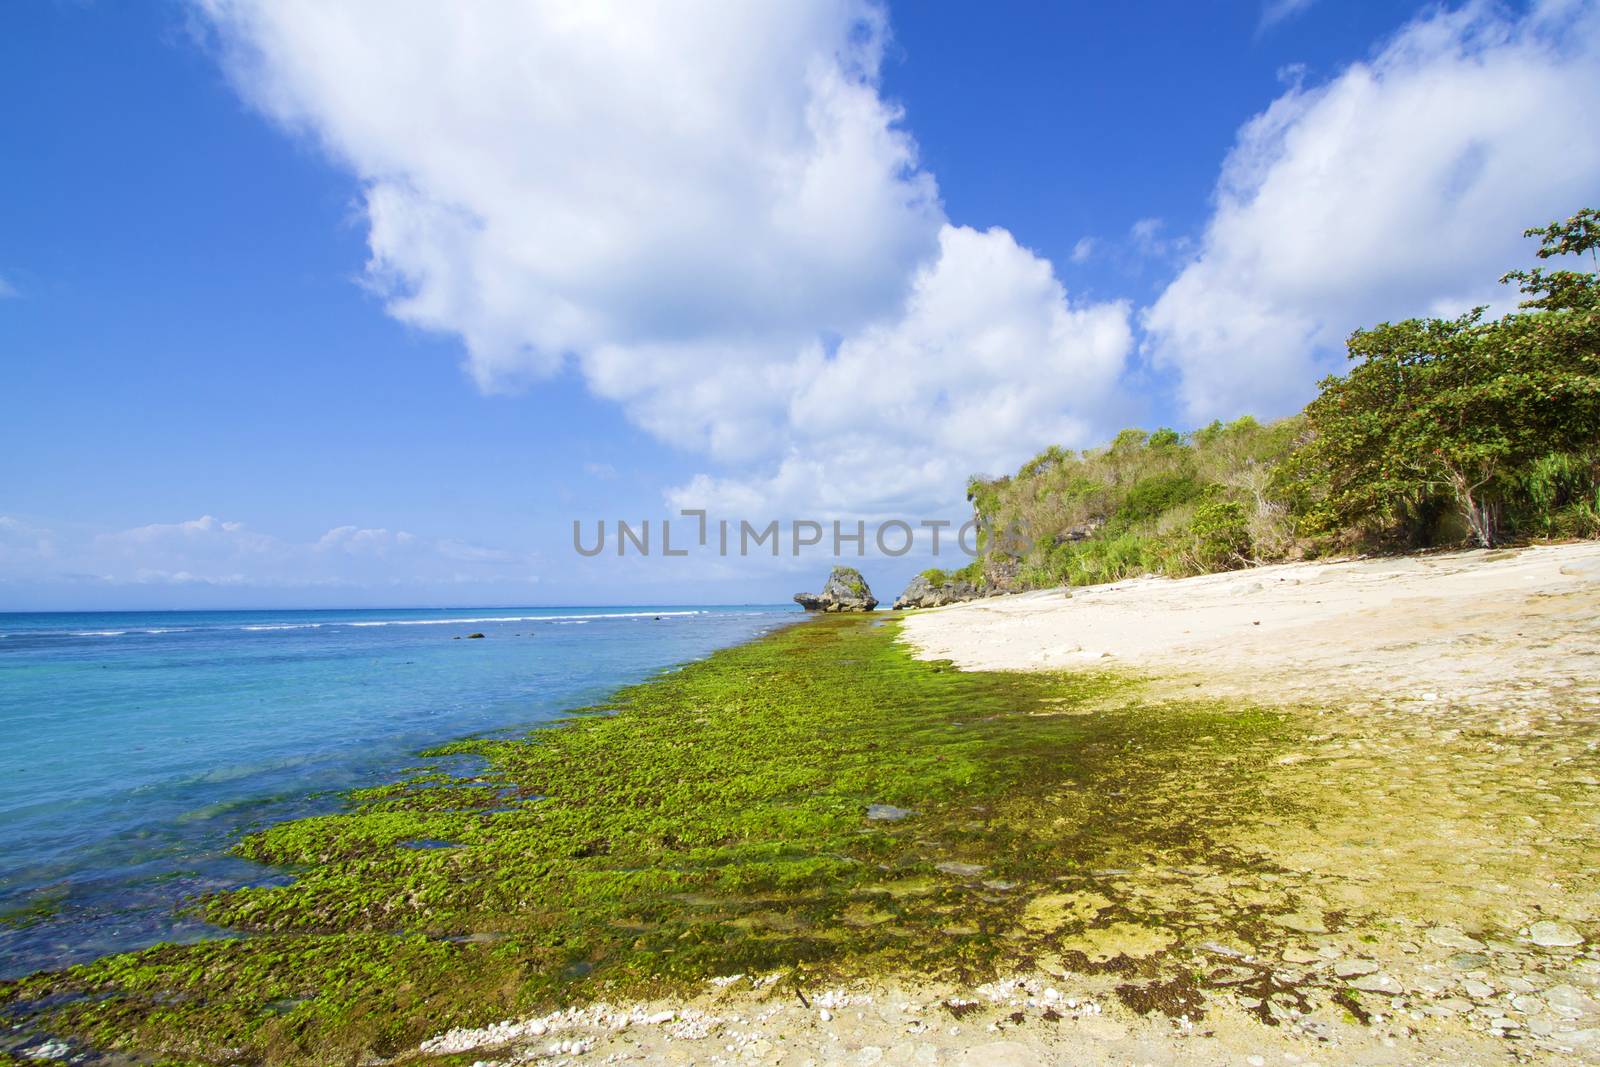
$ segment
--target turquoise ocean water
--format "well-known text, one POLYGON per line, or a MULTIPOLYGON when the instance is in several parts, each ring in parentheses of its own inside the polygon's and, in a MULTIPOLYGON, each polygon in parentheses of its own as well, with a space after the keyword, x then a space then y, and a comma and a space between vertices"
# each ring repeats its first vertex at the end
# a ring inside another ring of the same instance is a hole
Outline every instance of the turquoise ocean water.
POLYGON ((208 890, 280 879, 282 874, 225 855, 241 834, 265 823, 337 807, 340 790, 386 781, 418 763, 413 754, 422 747, 472 734, 515 735, 625 685, 756 635, 795 617, 793 608, 609 607, 0 615, 0 952, 0 978, 166 940, 192 939, 216 932, 181 914, 182 902, 208 890))

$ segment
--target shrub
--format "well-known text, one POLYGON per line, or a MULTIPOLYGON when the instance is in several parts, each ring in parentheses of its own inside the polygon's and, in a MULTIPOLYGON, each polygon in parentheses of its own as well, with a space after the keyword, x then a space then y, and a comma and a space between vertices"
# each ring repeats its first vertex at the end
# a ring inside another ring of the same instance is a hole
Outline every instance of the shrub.
POLYGON ((1112 523, 1122 530, 1158 518, 1162 513, 1203 496, 1209 488, 1189 473, 1164 473, 1141 479, 1134 483, 1114 515, 1112 523))
POLYGON ((1251 545, 1249 522, 1244 506, 1239 502, 1227 500, 1208 500, 1197 508, 1190 528, 1193 534, 1195 559, 1200 569, 1204 571, 1230 569, 1247 563, 1251 545))

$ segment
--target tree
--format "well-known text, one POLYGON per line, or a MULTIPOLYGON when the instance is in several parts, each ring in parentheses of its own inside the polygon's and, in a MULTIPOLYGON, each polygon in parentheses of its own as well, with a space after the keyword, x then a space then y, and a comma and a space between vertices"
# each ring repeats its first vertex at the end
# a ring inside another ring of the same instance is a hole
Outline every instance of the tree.
POLYGON ((1502 283, 1518 282, 1521 290, 1533 298, 1520 303, 1522 307, 1556 311, 1575 311, 1594 310, 1600 300, 1600 209, 1584 209, 1565 221, 1526 230, 1523 236, 1542 238, 1542 245, 1536 254, 1541 260, 1562 256, 1590 256, 1591 271, 1560 270, 1552 271, 1536 268, 1530 271, 1513 271, 1500 278, 1502 283))
MULTIPOLYGON (((1349 340, 1349 356, 1357 364, 1346 376, 1324 379, 1321 393, 1305 410, 1313 437, 1295 459, 1295 475, 1317 481, 1322 493, 1316 516, 1325 525, 1384 524, 1416 512, 1426 500, 1442 495, 1454 502, 1478 544, 1492 547, 1502 531, 1502 511, 1518 473, 1552 453, 1590 452, 1600 440, 1600 290, 1594 272, 1535 270, 1508 274, 1530 297, 1519 312, 1485 322, 1482 307, 1456 319, 1412 319, 1356 331, 1349 340)), ((1543 239, 1539 257, 1593 254, 1600 243, 1600 212, 1585 210, 1566 221, 1527 232, 1543 239)))

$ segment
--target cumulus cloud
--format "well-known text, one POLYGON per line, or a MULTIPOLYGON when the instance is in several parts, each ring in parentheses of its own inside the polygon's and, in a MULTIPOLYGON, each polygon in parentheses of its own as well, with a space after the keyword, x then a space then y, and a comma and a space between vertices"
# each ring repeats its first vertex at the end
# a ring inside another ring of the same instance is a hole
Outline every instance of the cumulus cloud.
POLYGON ((902 312, 843 341, 831 358, 816 349, 800 362, 788 413, 789 445, 775 471, 759 478, 700 478, 672 494, 678 505, 738 512, 776 501, 801 506, 836 502, 833 511, 850 511, 847 502, 870 501, 873 513, 916 508, 961 486, 974 470, 1001 470, 1016 463, 1016 427, 1026 427, 1034 440, 1086 443, 1095 428, 1091 413, 1110 393, 1132 342, 1126 305, 1071 306, 1049 263, 1020 247, 1006 230, 944 226, 939 257, 918 272, 902 312))
POLYGON ((554 370, 565 356, 609 344, 638 344, 785 330, 852 329, 902 293, 909 270, 932 249, 939 213, 933 178, 917 169, 913 143, 873 88, 882 47, 882 14, 853 0, 769 5, 678 3, 629 7, 488 3, 463 8, 427 4, 212 1, 202 5, 219 30, 231 70, 248 98, 286 125, 307 130, 365 180, 374 280, 386 287, 394 314, 417 324, 458 332, 467 343, 473 373, 488 387, 554 370))
MULTIPOLYGON (((692 0, 638 7, 480 2, 469 6, 299 0, 197 0, 240 92, 280 124, 312 137, 363 182, 369 236, 368 278, 401 320, 462 337, 471 374, 485 390, 514 388, 571 366, 642 428, 725 468, 716 484, 750 496, 783 492, 787 503, 867 509, 933 486, 930 471, 963 472, 981 456, 1009 465, 1063 428, 1081 433, 1130 345, 1124 306, 1072 307, 1047 264, 998 230, 983 235, 950 223, 897 107, 880 95, 878 74, 887 31, 883 9, 865 0, 730 5, 692 0), (896 410, 868 409, 857 392, 847 440, 815 431, 844 383, 874 379, 869 395, 896 410), (855 457, 917 456, 911 477, 861 483, 855 457), (1025 297, 978 283, 988 305, 950 287, 990 266, 1025 281, 1025 297), (975 435, 968 397, 1004 399, 975 435), (931 285, 961 308, 944 321, 928 306, 931 285), (904 415, 913 397, 945 406, 933 414, 904 415), (960 452, 983 435, 978 454, 960 452)), ((959 473, 937 487, 941 497, 960 496, 959 473)))
POLYGON ((1450 313, 1477 304, 1511 299, 1492 279, 1530 257, 1521 229, 1569 214, 1600 194, 1600 142, 1591 132, 1600 107, 1600 6, 1559 0, 1537 5, 1518 19, 1487 3, 1431 12, 1405 27, 1369 60, 1354 64, 1323 86, 1293 86, 1242 128, 1217 184, 1215 209, 1195 256, 1142 317, 1152 362, 1180 374, 1179 396, 1190 418, 1199 420, 1251 410, 1268 415, 1288 411, 1310 397, 1317 376, 1342 365, 1342 342, 1354 327, 1421 313, 1450 313))

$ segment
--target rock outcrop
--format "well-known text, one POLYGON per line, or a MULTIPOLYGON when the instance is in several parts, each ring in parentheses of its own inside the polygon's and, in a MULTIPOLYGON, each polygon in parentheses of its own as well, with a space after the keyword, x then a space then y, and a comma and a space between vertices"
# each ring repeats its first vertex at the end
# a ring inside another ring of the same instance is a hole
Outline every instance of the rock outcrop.
POLYGON ((1008 594, 1024 591, 1021 575, 1021 561, 1017 557, 1008 555, 992 555, 984 559, 983 576, 983 587, 988 595, 1008 594))
POLYGON ((859 571, 852 567, 835 566, 820 593, 799 593, 792 598, 808 611, 840 612, 872 611, 878 603, 859 571))
POLYGON ((937 582, 931 580, 927 574, 920 574, 913 578, 893 604, 893 609, 922 608, 937 607, 979 598, 985 595, 974 583, 961 579, 947 579, 937 582))
POLYGON ((1070 526, 1060 532, 1055 537, 1053 541, 1057 544, 1082 542, 1094 536, 1105 524, 1106 519, 1097 517, 1080 524, 1070 526))

